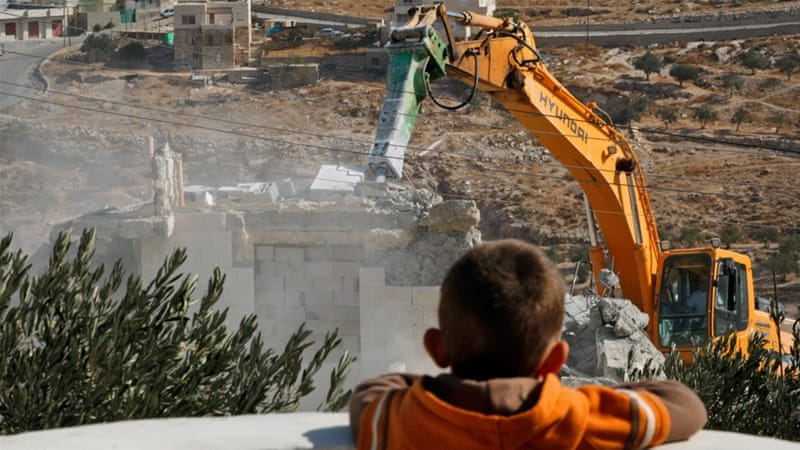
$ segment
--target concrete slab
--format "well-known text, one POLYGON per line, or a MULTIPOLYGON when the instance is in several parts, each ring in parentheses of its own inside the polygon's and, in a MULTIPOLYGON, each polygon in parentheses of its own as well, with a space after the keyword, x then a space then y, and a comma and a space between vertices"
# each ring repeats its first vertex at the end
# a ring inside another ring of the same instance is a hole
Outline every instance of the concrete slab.
POLYGON ((352 168, 336 165, 322 165, 311 185, 310 192, 310 197, 325 199, 326 194, 339 195, 353 193, 356 185, 364 179, 364 170, 360 168, 352 168))
MULTIPOLYGON (((289 413, 281 414, 249 415, 229 417, 160 419, 129 421, 47 430, 0 437, 0 447, 4 450, 36 450, 47 449, 70 450, 144 450, 249 450, 253 449, 266 450, 312 449, 342 450, 353 448, 346 413, 289 413)), ((688 441, 669 444, 662 447, 671 450, 729 450, 733 448, 784 450, 800 450, 800 443, 726 432, 703 430, 688 441)))

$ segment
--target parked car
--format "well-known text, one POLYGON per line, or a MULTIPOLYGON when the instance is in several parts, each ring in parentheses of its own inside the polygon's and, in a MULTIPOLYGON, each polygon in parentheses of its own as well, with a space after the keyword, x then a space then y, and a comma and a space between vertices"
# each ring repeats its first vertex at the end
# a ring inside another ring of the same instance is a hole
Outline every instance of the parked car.
POLYGON ((171 17, 174 15, 174 6, 167 6, 160 11, 160 15, 162 18, 166 18, 171 17))
POLYGON ((343 35, 343 32, 339 30, 331 28, 322 28, 318 33, 318 37, 323 38, 332 38, 339 37, 343 35))

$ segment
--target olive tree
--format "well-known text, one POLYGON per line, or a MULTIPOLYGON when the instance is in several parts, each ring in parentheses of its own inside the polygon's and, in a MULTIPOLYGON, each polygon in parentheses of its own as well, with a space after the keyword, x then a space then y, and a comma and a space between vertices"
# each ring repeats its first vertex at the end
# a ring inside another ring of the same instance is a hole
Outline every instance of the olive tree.
POLYGON ((638 58, 634 59, 634 67, 638 70, 643 71, 646 75, 646 80, 649 81, 649 77, 651 73, 657 73, 661 70, 662 66, 661 60, 650 51, 648 50, 645 54, 638 58))
MULTIPOLYGON (((27 257, 20 251, 11 251, 11 234, 0 240, 0 434, 120 420, 165 417, 244 414, 296 410, 300 399, 314 390, 312 379, 341 340, 335 330, 327 334, 307 363, 302 356, 312 350, 311 332, 302 326, 291 336, 281 352, 265 349, 254 315, 244 317, 235 331, 227 330, 227 311, 215 307, 223 290, 225 276, 216 268, 208 281, 205 292, 196 298, 197 277, 178 272, 186 257, 186 250, 177 250, 167 258, 149 283, 136 276, 125 276, 119 260, 107 274, 104 266, 92 264, 95 234, 85 230, 74 253, 69 233, 62 233, 55 242, 48 268, 40 275, 31 275, 27 257)), ((336 410, 344 407, 350 394, 341 387, 353 359, 345 352, 330 375, 331 384, 320 410, 336 410)))
POLYGON ((736 128, 735 131, 738 132, 742 123, 748 120, 750 116, 748 110, 744 106, 740 106, 733 114, 731 118, 732 123, 736 124, 736 128))
POLYGON ((791 80, 791 76, 800 66, 800 56, 790 53, 782 56, 776 61, 779 71, 786 74, 787 80, 791 80))
POLYGON ((728 91, 729 98, 732 95, 734 90, 739 91, 743 88, 744 82, 742 78, 738 75, 734 73, 728 73, 723 75, 721 80, 722 82, 722 87, 728 91))
MULTIPOLYGON (((659 377, 664 377, 680 381, 696 392, 705 405, 708 413, 708 422, 704 428, 767 436, 800 442, 800 416, 797 412, 797 406, 800 402, 800 329, 794 331, 794 340, 783 362, 777 353, 767 347, 765 338, 760 333, 752 333, 745 350, 738 345, 734 333, 726 334, 704 345, 695 347, 692 352, 691 364, 686 364, 675 347, 667 354, 663 365, 649 364, 642 369, 629 369, 626 375, 630 381, 659 377)), ((777 314, 771 313, 771 321, 778 322, 777 314)), ((771 310, 778 310, 774 301, 771 310)))
POLYGON ((700 70, 698 67, 686 64, 676 64, 672 66, 668 74, 679 82, 679 86, 683 88, 683 83, 686 81, 695 81, 699 78, 700 74, 700 70))
POLYGON ((701 128, 705 128, 706 122, 717 120, 717 113, 707 105, 703 105, 694 109, 693 113, 693 117, 698 120, 699 120, 701 124, 701 128))
POLYGON ((662 106, 657 110, 656 114, 664 123, 666 128, 669 128, 669 125, 677 121, 677 108, 670 106, 662 106))
POLYGON ((769 68, 771 64, 768 58, 760 51, 754 48, 749 48, 741 57, 741 64, 745 67, 751 70, 751 74, 755 74, 756 70, 763 70, 769 68))

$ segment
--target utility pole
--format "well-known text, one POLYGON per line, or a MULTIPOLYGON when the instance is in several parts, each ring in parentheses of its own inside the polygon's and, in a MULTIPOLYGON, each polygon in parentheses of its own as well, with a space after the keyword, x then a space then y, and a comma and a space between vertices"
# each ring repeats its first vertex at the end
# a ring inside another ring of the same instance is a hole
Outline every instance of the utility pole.
POLYGON ((62 27, 63 47, 65 48, 67 45, 67 36, 69 27, 68 23, 67 8, 66 0, 63 0, 63 11, 64 17, 62 27))
POLYGON ((590 5, 591 0, 587 0, 586 19, 585 40, 585 44, 588 49, 589 41, 589 24, 591 13, 591 3, 590 5))

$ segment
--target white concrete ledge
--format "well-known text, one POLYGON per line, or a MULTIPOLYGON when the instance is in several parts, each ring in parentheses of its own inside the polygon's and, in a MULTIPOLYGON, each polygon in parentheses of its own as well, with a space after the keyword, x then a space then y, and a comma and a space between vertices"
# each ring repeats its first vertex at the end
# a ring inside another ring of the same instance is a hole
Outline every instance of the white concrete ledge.
MULTIPOLYGON (((0 437, 0 449, 5 450, 204 450, 285 450, 308 449, 344 450, 353 448, 348 425, 347 413, 295 413, 236 416, 232 417, 157 419, 118 422, 32 432, 0 437)), ((726 432, 703 430, 689 441, 670 444, 663 447, 672 450, 692 449, 699 450, 730 450, 734 448, 745 449, 800 450, 800 443, 726 432)))

